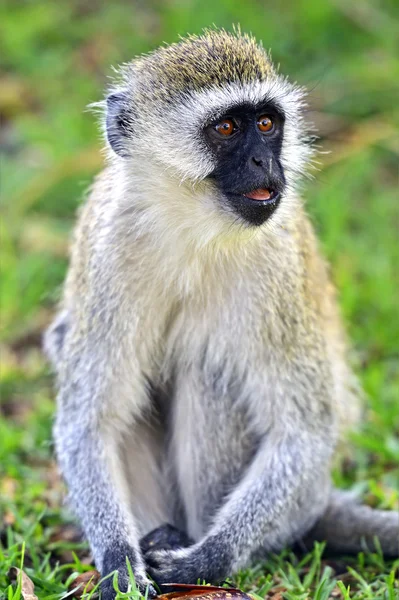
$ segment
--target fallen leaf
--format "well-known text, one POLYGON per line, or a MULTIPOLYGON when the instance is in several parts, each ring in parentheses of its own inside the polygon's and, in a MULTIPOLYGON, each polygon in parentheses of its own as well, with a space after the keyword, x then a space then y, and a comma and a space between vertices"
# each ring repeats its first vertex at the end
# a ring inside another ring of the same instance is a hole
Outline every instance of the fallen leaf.
MULTIPOLYGON (((70 584, 69 588, 69 592, 72 592, 72 597, 78 599, 82 598, 83 594, 91 592, 95 587, 98 583, 101 577, 100 573, 96 570, 92 570, 84 572, 80 575, 70 584)), ((95 597, 93 594, 93 598, 95 597)))
POLYGON ((287 591, 287 587, 279 585, 273 588, 269 591, 267 596, 267 600, 284 600, 283 595, 283 593, 287 591))
POLYGON ((22 596, 24 600, 38 600, 38 597, 34 593, 34 585, 31 579, 27 576, 25 572, 20 569, 16 567, 11 567, 8 572, 8 576, 11 582, 17 582, 21 581, 21 590, 22 596))
POLYGON ((51 543, 60 542, 78 543, 82 541, 83 537, 83 533, 80 527, 73 523, 63 523, 54 527, 49 540, 51 543))
POLYGON ((225 588, 216 586, 167 583, 165 587, 174 589, 174 591, 158 596, 158 600, 192 600, 196 599, 201 600, 251 600, 251 597, 247 594, 236 588, 225 588))

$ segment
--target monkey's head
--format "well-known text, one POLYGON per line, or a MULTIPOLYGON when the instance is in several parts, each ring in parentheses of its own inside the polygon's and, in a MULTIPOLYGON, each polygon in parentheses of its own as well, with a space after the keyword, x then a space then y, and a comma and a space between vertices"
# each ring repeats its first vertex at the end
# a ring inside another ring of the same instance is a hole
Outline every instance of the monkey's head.
POLYGON ((210 210, 210 196, 215 200, 212 208, 231 226, 232 219, 253 226, 260 226, 289 200, 303 171, 310 153, 302 121, 303 92, 276 73, 268 55, 252 37, 220 31, 207 31, 201 36, 189 37, 176 44, 163 47, 124 66, 120 83, 107 97, 106 132, 110 147, 127 166, 133 160, 142 165, 143 173, 151 163, 151 180, 159 178, 158 185, 162 186, 162 175, 166 173, 180 185, 190 185, 192 193, 199 189, 198 202, 207 197, 206 210, 210 210))

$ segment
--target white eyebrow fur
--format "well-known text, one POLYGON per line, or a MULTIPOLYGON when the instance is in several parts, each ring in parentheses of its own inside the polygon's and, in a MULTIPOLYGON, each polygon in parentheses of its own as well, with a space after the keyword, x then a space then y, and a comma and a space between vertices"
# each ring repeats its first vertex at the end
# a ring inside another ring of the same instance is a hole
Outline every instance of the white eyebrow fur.
POLYGON ((191 92, 184 95, 178 104, 168 115, 168 127, 162 135, 158 135, 155 144, 169 165, 177 171, 183 179, 201 180, 212 172, 215 166, 214 160, 205 144, 202 132, 203 128, 213 120, 221 116, 233 107, 247 102, 253 104, 272 102, 285 115, 284 134, 281 160, 285 170, 292 173, 295 178, 304 172, 312 151, 308 144, 303 143, 307 140, 306 129, 303 123, 302 112, 305 105, 305 90, 289 82, 283 77, 276 75, 264 81, 246 82, 242 83, 236 82, 227 84, 222 87, 218 86, 198 92, 191 92), (174 148, 174 152, 170 153, 170 148, 174 148))

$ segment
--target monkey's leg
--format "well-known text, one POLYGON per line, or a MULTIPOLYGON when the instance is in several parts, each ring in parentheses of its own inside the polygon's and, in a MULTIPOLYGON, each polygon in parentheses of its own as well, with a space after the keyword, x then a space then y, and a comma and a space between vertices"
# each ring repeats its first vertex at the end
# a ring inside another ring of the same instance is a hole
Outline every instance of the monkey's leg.
POLYGON ((386 556, 399 557, 399 512, 395 511, 376 510, 358 503, 351 493, 333 489, 327 509, 323 515, 309 533, 304 540, 306 546, 312 546, 314 541, 327 541, 327 547, 339 552, 356 553, 366 549, 371 552, 376 550, 375 538, 378 538, 382 551, 386 556))
POLYGON ((252 554, 262 546, 271 550, 283 547, 311 527, 319 515, 316 511, 324 509, 322 501, 318 499, 306 514, 303 507, 308 504, 313 491, 319 485, 325 491, 327 475, 322 470, 327 458, 322 456, 324 440, 315 438, 316 433, 302 432, 294 436, 280 430, 270 433, 260 446, 241 480, 218 511, 210 528, 203 538, 189 548, 175 551, 148 552, 145 557, 150 573, 158 583, 176 582, 193 583, 202 578, 211 583, 221 581, 238 569, 248 564, 252 554))
POLYGON ((155 529, 166 523, 177 525, 174 518, 176 502, 175 486, 171 485, 167 470, 164 465, 165 446, 164 432, 156 420, 148 416, 146 419, 138 419, 122 437, 120 454, 123 464, 129 490, 129 505, 130 511, 134 516, 139 538, 146 535, 155 529))
MULTIPOLYGON (((130 561, 137 585, 144 592, 148 585, 151 596, 157 595, 146 575, 144 562, 140 552, 137 527, 129 507, 129 491, 120 457, 118 442, 120 431, 111 421, 99 423, 96 416, 81 399, 68 399, 68 410, 63 410, 61 398, 54 432, 59 463, 68 486, 70 498, 90 544, 96 564, 102 575, 107 575, 114 570, 118 570, 118 583, 120 590, 127 591, 129 580, 126 564, 126 558, 130 561), (71 402, 74 406, 72 411, 71 402)), ((102 600, 113 600, 115 596, 111 575, 102 585, 102 600)))

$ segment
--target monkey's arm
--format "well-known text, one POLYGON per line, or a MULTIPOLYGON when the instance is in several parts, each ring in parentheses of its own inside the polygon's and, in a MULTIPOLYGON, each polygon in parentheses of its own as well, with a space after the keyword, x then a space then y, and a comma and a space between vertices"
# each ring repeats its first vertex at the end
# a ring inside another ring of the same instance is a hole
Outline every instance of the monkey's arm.
POLYGON ((244 476, 217 514, 213 525, 203 539, 189 548, 175 551, 147 553, 145 557, 150 573, 158 583, 169 582, 180 582, 195 583, 198 578, 213 582, 221 581, 239 568, 247 564, 252 554, 261 547, 272 551, 283 547, 298 537, 312 526, 317 517, 313 510, 322 510, 322 497, 327 495, 328 478, 322 469, 325 461, 322 436, 315 432, 312 440, 309 432, 290 435, 280 430, 267 435, 244 476), (307 512, 304 506, 309 500, 309 488, 320 488, 320 499, 316 490, 312 499, 314 503, 307 512))
MULTIPOLYGON (((112 382, 111 369, 106 369, 101 344, 97 343, 97 351, 83 352, 77 357, 71 350, 66 369, 62 376, 58 401, 57 418, 54 431, 58 460, 68 487, 70 500, 80 520, 91 547, 97 567, 104 576, 117 569, 120 590, 126 591, 129 581, 125 558, 129 559, 137 584, 143 592, 148 584, 150 594, 156 595, 146 576, 143 560, 139 549, 138 536, 133 518, 128 509, 125 476, 118 455, 118 441, 121 437, 122 423, 115 420, 115 406, 123 401, 116 381, 112 382), (104 373, 109 374, 105 380, 104 373), (75 356, 74 362, 70 356, 75 356)), ((111 577, 102 585, 103 600, 112 600, 115 595, 111 577)))
POLYGON ((375 538, 378 538, 383 554, 387 556, 399 557, 399 511, 376 510, 358 503, 351 493, 339 490, 333 490, 326 511, 309 533, 304 540, 306 546, 312 547, 314 541, 326 541, 328 548, 339 552, 350 553, 356 553, 366 549, 370 551, 375 551, 375 538))

